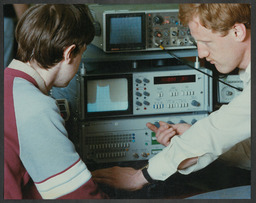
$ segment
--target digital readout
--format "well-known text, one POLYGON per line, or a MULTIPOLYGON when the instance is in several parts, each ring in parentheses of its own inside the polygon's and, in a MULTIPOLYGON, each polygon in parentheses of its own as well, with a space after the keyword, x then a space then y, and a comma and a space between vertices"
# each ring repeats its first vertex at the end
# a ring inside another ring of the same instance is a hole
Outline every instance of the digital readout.
POLYGON ((195 75, 184 75, 180 76, 168 76, 154 77, 154 84, 167 84, 180 83, 184 83, 195 82, 196 78, 195 75))

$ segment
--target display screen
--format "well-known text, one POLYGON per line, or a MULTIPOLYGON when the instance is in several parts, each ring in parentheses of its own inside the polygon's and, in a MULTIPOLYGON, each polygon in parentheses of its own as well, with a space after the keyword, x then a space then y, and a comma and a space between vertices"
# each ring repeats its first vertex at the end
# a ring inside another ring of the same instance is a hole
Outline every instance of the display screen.
POLYGON ((121 44, 138 43, 142 43, 142 34, 141 25, 142 21, 141 17, 137 16, 138 17, 125 17, 111 18, 110 21, 110 44, 121 44))
POLYGON ((146 44, 145 40, 146 40, 145 34, 146 30, 145 25, 145 13, 121 13, 117 14, 106 14, 106 49, 109 51, 121 50, 138 49, 144 49, 146 44))
POLYGON ((181 76, 168 76, 154 77, 154 84, 164 84, 181 83, 186 83, 195 82, 196 80, 196 79, 195 75, 183 75, 181 76))
POLYGON ((109 79, 102 79, 88 80, 87 83, 87 112, 102 112, 123 111, 127 111, 129 107, 128 88, 128 79, 126 78, 113 78, 109 79))

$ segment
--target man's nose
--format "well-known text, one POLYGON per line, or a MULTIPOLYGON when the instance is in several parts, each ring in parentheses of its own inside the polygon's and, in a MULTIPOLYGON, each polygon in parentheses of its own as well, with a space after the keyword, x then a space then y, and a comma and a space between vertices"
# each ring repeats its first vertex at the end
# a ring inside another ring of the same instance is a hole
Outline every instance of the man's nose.
POLYGON ((205 46, 200 44, 200 43, 197 44, 198 54, 199 58, 204 58, 208 57, 209 53, 209 52, 205 46))

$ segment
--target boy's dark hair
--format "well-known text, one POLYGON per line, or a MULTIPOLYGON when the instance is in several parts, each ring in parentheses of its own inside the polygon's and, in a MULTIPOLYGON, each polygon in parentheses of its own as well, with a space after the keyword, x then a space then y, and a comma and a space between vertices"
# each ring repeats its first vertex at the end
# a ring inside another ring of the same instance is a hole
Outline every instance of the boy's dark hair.
POLYGON ((39 4, 41 5, 36 5, 27 10, 17 25, 15 34, 18 45, 17 55, 18 59, 24 62, 27 62, 34 59, 40 67, 47 69, 59 63, 63 58, 63 52, 69 45, 75 44, 76 46, 72 53, 73 57, 80 52, 81 48, 86 44, 87 45, 93 40, 95 31, 89 13, 88 6, 77 4, 72 5, 70 4, 59 4, 55 5, 49 4, 39 4))

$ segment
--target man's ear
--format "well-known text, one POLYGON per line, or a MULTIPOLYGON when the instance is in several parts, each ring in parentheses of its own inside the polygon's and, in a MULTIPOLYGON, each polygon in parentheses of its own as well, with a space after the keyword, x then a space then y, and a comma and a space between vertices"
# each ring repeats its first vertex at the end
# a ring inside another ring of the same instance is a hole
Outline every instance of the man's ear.
POLYGON ((236 40, 236 41, 240 41, 241 42, 245 40, 247 32, 246 27, 244 24, 240 23, 236 23, 233 27, 232 31, 233 31, 234 36, 236 40))
POLYGON ((64 50, 64 51, 63 55, 64 59, 67 63, 71 63, 72 57, 72 52, 75 48, 77 46, 73 44, 69 46, 64 50))

